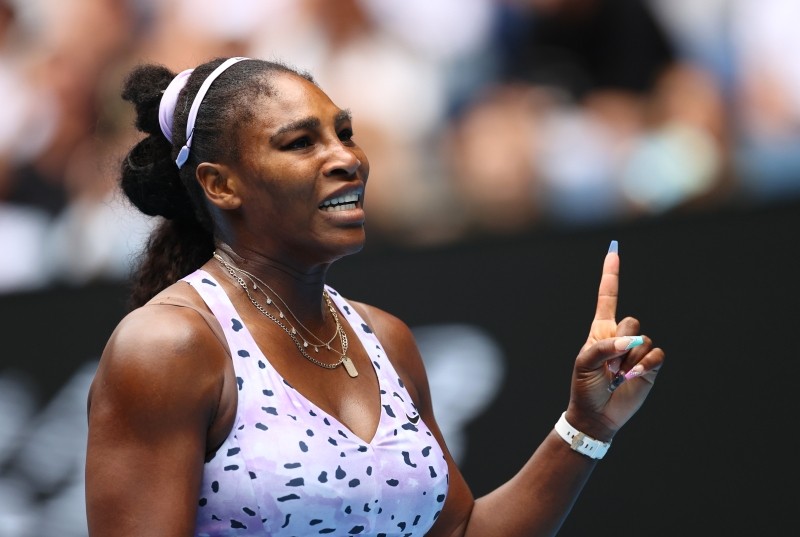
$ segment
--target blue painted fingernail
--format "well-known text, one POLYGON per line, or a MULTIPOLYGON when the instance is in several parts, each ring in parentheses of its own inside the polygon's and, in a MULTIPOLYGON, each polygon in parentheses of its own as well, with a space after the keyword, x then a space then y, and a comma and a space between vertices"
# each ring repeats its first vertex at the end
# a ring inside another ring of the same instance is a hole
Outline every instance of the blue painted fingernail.
POLYGON ((623 336, 615 339, 614 343, 614 347, 618 352, 627 351, 644 343, 643 336, 623 336))
POLYGON ((631 336, 631 340, 630 341, 626 347, 625 350, 629 350, 643 344, 644 343, 643 336, 639 335, 637 336, 631 336))
POLYGON ((618 253, 618 241, 616 240, 612 240, 609 246, 608 253, 618 253))

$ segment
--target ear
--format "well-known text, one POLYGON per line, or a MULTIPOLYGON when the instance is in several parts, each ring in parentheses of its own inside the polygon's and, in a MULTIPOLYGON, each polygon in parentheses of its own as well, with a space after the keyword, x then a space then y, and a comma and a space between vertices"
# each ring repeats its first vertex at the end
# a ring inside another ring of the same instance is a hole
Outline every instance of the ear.
POLYGON ((215 163, 203 162, 198 165, 196 172, 196 177, 208 200, 214 205, 220 209, 225 210, 230 210, 239 208, 241 204, 241 198, 238 192, 238 183, 235 176, 227 166, 215 163))

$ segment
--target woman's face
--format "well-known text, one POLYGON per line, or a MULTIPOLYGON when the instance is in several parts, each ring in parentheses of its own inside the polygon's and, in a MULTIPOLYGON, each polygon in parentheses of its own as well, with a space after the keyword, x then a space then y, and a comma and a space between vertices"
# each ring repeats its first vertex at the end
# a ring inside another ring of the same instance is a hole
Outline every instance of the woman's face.
POLYGON ((339 108, 315 85, 300 77, 281 73, 273 78, 274 95, 257 99, 254 103, 255 120, 239 127, 241 161, 230 165, 239 189, 241 204, 238 210, 235 242, 260 254, 294 264, 310 264, 327 263, 361 249, 365 238, 364 190, 369 172, 368 158, 353 139, 353 128, 349 113, 339 108))

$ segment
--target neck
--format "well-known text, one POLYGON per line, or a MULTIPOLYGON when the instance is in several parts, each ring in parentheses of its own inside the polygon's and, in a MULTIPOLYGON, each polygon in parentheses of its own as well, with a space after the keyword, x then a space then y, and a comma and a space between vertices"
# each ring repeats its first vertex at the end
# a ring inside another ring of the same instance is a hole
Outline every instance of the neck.
POLYGON ((327 316, 327 307, 322 298, 328 266, 303 270, 276 259, 268 257, 255 251, 240 248, 236 250, 224 243, 217 243, 216 253, 226 262, 232 266, 250 273, 254 279, 260 280, 270 287, 281 307, 285 304, 304 323, 323 324, 327 316))

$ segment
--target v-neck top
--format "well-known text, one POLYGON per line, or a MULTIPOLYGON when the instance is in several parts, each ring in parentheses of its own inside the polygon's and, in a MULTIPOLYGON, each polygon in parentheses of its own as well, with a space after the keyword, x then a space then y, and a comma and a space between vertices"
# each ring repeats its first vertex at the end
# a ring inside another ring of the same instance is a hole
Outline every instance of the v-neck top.
POLYGON ((422 419, 374 332, 347 301, 327 285, 329 295, 368 353, 379 382, 381 410, 377 431, 368 443, 296 390, 276 371, 255 342, 221 285, 207 272, 199 270, 183 278, 199 293, 222 327, 230 349, 238 387, 237 411, 231 432, 205 466, 199 497, 195 536, 252 536, 299 537, 315 535, 424 536, 441 512, 447 493, 449 477, 443 451, 422 419))

